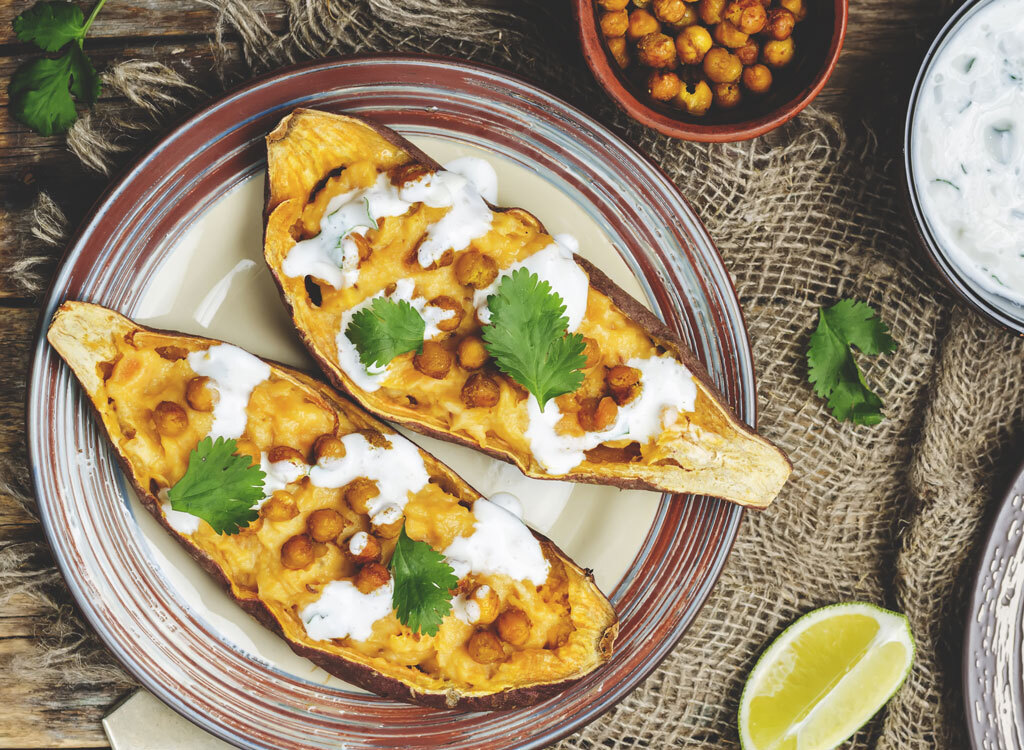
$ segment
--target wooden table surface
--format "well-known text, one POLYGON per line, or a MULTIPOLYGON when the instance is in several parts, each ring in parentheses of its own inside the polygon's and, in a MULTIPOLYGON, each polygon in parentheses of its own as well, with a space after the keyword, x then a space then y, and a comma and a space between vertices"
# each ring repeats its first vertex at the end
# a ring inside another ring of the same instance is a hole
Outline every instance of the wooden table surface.
MULTIPOLYGON (((851 0, 849 30, 839 67, 814 106, 842 117, 848 131, 856 131, 863 122, 877 134, 883 151, 897 158, 906 96, 923 52, 951 9, 924 0, 851 0)), ((10 21, 35 0, 1 0, 0 5, 0 259, 14 257, 26 243, 9 231, 8 214, 31 204, 39 189, 49 192, 75 227, 109 180, 85 170, 68 151, 63 137, 40 137, 12 119, 7 106, 7 86, 11 72, 37 52, 15 39, 10 21)), ((90 748, 107 746, 99 720, 122 695, 88 684, 60 686, 14 680, 3 668, 6 659, 35 648, 40 604, 17 598, 0 612, 0 748, 90 748)), ((164 61, 207 92, 216 93, 223 87, 214 70, 210 41, 218 12, 195 0, 109 0, 90 30, 86 48, 100 72, 111 62, 133 58, 164 61)), ((15 461, 23 460, 24 403, 27 359, 38 317, 38 301, 25 295, 12 280, 0 276, 0 455, 15 461)), ((44 538, 36 520, 0 488, 0 546, 44 538)), ((238 81, 249 75, 237 37, 224 36, 230 52, 225 78, 238 81)), ((250 4, 265 8, 270 28, 281 31, 287 23, 282 1, 249 0, 250 4)), ((105 92, 97 106, 111 112, 128 111, 128 103, 105 92)), ((575 45, 570 28, 565 35, 566 43, 575 45)))

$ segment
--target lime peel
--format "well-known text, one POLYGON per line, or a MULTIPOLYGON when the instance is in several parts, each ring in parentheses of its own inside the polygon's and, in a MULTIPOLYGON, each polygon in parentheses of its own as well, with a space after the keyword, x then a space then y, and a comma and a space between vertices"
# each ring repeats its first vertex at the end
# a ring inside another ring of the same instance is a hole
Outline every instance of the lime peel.
POLYGON ((740 739, 743 750, 830 750, 848 739, 888 701, 908 676, 916 649, 906 616, 867 603, 847 602, 816 609, 795 621, 765 650, 748 677, 741 699, 738 718, 740 739))

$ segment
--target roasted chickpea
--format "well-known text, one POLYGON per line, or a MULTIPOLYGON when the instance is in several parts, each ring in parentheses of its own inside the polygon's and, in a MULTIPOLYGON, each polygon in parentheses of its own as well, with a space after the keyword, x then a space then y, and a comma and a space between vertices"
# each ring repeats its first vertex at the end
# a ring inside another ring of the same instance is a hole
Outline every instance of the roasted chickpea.
POLYGON ((397 505, 393 503, 387 503, 371 517, 371 526, 373 531, 376 535, 386 539, 390 539, 396 537, 399 533, 404 523, 404 515, 401 508, 397 505))
POLYGON ((358 477, 346 485, 343 495, 350 508, 357 513, 364 514, 369 513, 370 501, 379 496, 380 492, 376 481, 363 477, 358 477))
POLYGON ((362 234, 354 233, 349 235, 349 238, 356 244, 360 263, 364 262, 369 259, 372 254, 373 250, 372 246, 367 238, 362 234))
POLYGON ((640 39, 637 45, 637 56, 640 62, 648 67, 659 68, 670 68, 675 67, 677 63, 675 46, 671 37, 661 33, 653 33, 646 35, 640 39))
POLYGON ((737 81, 742 73, 742 66, 738 57, 722 47, 713 47, 705 56, 703 62, 703 70, 711 83, 729 83, 737 81))
POLYGON ((700 80, 696 84, 683 86, 676 100, 676 104, 684 109, 691 115, 700 116, 704 115, 710 107, 712 102, 712 92, 706 81, 700 80))
POLYGON ((423 345, 423 352, 413 357, 413 365, 421 373, 435 379, 442 379, 446 377, 452 365, 453 359, 451 353, 440 343, 433 341, 425 341, 423 345))
POLYGON ((205 376, 190 378, 186 386, 186 400, 190 407, 196 411, 207 412, 212 411, 219 399, 219 394, 213 389, 209 387, 209 378, 205 376))
POLYGON ((496 592, 490 586, 484 585, 480 585, 474 590, 469 598, 468 612, 470 605, 475 605, 476 611, 472 613, 475 617, 474 623, 486 625, 494 621, 499 614, 500 600, 496 592))
POLYGON ((349 540, 347 548, 350 556, 357 562, 363 563, 378 559, 381 553, 381 545, 379 540, 374 536, 363 531, 355 533, 349 540))
POLYGON ((636 9, 629 14, 629 24, 626 36, 629 40, 635 42, 647 34, 659 32, 661 27, 657 19, 648 10, 636 9))
POLYGON ((652 0, 633 0, 633 4, 635 8, 641 9, 645 9, 649 7, 652 0))
POLYGON ((759 0, 736 0, 728 4, 724 12, 724 18, 745 34, 758 34, 764 27, 767 21, 767 12, 759 0))
POLYGON ((496 622, 498 633, 501 639, 514 646, 523 646, 529 637, 531 625, 529 618, 520 608, 510 608, 499 615, 496 622))
POLYGON ((316 559, 311 539, 306 534, 300 534, 292 537, 284 543, 281 549, 281 562, 283 566, 295 570, 302 569, 310 565, 316 559))
POLYGON ((749 35, 741 31, 728 21, 723 21, 715 26, 713 37, 715 42, 723 47, 736 48, 743 47, 749 39, 749 35))
POLYGON ((768 14, 765 32, 774 39, 780 41, 789 38, 794 28, 796 21, 794 14, 790 11, 784 8, 773 8, 768 14))
POLYGON ((241 438, 236 441, 236 447, 235 454, 248 456, 253 464, 259 464, 261 460, 262 455, 260 450, 255 443, 245 438, 241 438))
POLYGON ((597 341, 591 337, 583 336, 584 347, 583 354, 586 360, 583 368, 591 368, 601 363, 601 352, 600 347, 597 341))
POLYGON ((597 0, 597 4, 603 9, 607 11, 615 11, 625 9, 629 3, 629 0, 597 0))
POLYGON ((676 74, 670 71, 660 70, 655 70, 650 72, 647 79, 647 86, 649 94, 651 98, 660 101, 669 101, 677 95, 681 86, 680 80, 676 74))
POLYGON ((626 32, 628 28, 628 13, 624 10, 610 11, 602 13, 599 19, 599 24, 603 35, 608 38, 622 37, 626 32))
POLYGON ((765 43, 762 49, 762 59, 764 63, 771 67, 780 68, 789 64, 793 57, 795 48, 792 36, 784 40, 772 40, 765 43))
POLYGON ((753 93, 764 93, 768 91, 772 82, 772 75, 770 69, 764 65, 760 64, 756 64, 744 69, 742 80, 745 87, 753 93))
POLYGON ((794 16, 796 21, 803 21, 807 13, 807 8, 803 0, 779 0, 779 4, 785 9, 791 12, 794 16))
POLYGON ((627 44, 625 38, 617 37, 606 40, 609 51, 618 66, 622 69, 629 67, 630 59, 627 44))
POLYGON ((738 106, 742 98, 739 84, 735 83, 721 83, 715 85, 713 89, 715 104, 723 109, 729 109, 738 106))
POLYGON ((723 19, 723 15, 726 3, 726 0, 699 0, 698 11, 702 22, 709 26, 719 23, 723 19))
POLYGON ((377 562, 368 562, 360 569, 355 578, 354 585, 361 593, 368 594, 387 584, 390 579, 390 574, 386 567, 377 562))
POLYGON ((488 664, 503 660, 505 655, 501 642, 495 634, 487 630, 479 630, 472 635, 467 643, 467 651, 473 660, 482 664, 488 664))
POLYGON ((317 542, 326 542, 335 538, 344 530, 346 523, 344 516, 332 509, 326 508, 313 511, 307 520, 307 528, 310 536, 317 542))
POLYGON ((286 491, 282 490, 278 490, 273 493, 270 499, 267 500, 260 509, 260 514, 264 519, 274 522, 281 522, 290 520, 298 514, 298 509, 295 501, 292 495, 286 491))
POLYGON ((470 249, 460 255, 455 264, 455 275, 460 284, 477 289, 481 289, 490 285, 498 275, 498 267, 494 259, 481 253, 475 249, 470 249))
POLYGON ((630 402, 640 393, 640 373, 638 369, 623 365, 616 365, 607 371, 605 379, 614 399, 620 406, 630 402))
POLYGON ((678 58, 682 63, 690 65, 699 64, 712 46, 712 39, 710 34, 704 27, 697 25, 686 27, 676 38, 675 43, 678 58))
POLYGON ((685 13, 686 3, 682 0, 653 0, 652 7, 655 17, 659 20, 665 23, 675 23, 681 20, 685 13))
POLYGON ((577 413, 577 419, 581 428, 586 431, 593 432, 605 430, 615 421, 618 411, 618 407, 614 399, 609 397, 591 398, 583 400, 577 413))
POLYGON ((426 165, 415 162, 409 162, 394 167, 389 170, 388 175, 391 183, 397 187, 402 187, 409 182, 413 182, 429 174, 431 171, 426 165))
POLYGON ((441 295, 431 300, 428 305, 447 311, 451 311, 452 315, 437 323, 437 328, 445 332, 450 332, 456 330, 461 323, 465 314, 464 308, 461 302, 452 297, 445 295, 441 295))
POLYGON ((182 434, 188 426, 188 416, 184 408, 174 402, 162 401, 156 407, 152 413, 156 428, 160 435, 168 437, 175 437, 182 434))
POLYGON ((317 463, 327 460, 334 460, 344 458, 346 454, 346 449, 344 444, 337 436, 330 434, 325 434, 318 437, 313 445, 313 455, 314 459, 317 463))
POLYGON ((359 434, 369 443, 376 448, 390 449, 392 446, 390 442, 379 430, 371 428, 364 428, 355 431, 359 434))
POLYGON ((305 458, 301 452, 294 448, 289 446, 279 446, 272 447, 268 453, 268 459, 270 463, 287 462, 298 466, 305 465, 305 458))
POLYGON ((678 22, 669 25, 672 30, 677 33, 681 31, 686 27, 698 23, 700 19, 696 3, 687 0, 683 16, 678 22))
POLYGON ((459 365, 465 369, 470 370, 476 370, 485 365, 489 358, 489 354, 482 339, 476 336, 467 336, 459 342, 456 353, 459 365))
POLYGON ((468 378, 461 391, 461 399, 468 408, 491 408, 499 403, 500 395, 500 388, 496 380, 483 372, 475 372, 468 378))
POLYGON ((749 39, 747 43, 734 51, 743 66, 748 66, 756 64, 759 58, 760 50, 757 43, 753 39, 749 39))

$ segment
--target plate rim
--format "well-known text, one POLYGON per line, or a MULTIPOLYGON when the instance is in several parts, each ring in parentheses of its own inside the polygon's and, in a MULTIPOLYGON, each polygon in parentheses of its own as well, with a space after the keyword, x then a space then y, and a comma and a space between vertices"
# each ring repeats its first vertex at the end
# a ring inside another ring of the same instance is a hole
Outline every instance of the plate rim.
MULTIPOLYGON (((336 55, 296 63, 273 70, 240 83, 195 110, 182 114, 166 132, 120 169, 90 207, 66 243, 44 292, 30 354, 25 403, 25 420, 27 436, 35 432, 31 424, 31 397, 40 378, 41 354, 49 348, 45 335, 47 325, 59 300, 54 298, 54 289, 76 255, 81 239, 93 229, 105 205, 159 152, 180 134, 213 111, 278 78, 286 78, 293 74, 350 62, 433 62, 448 68, 483 72, 506 79, 545 97, 570 113, 580 122, 644 161, 664 183, 690 210, 727 283, 722 292, 735 311, 738 330, 737 342, 750 360, 750 420, 745 420, 756 429, 758 418, 757 377, 749 331, 737 290, 719 249, 693 205, 662 168, 652 158, 596 119, 528 78, 493 65, 435 54, 394 52, 375 52, 358 54, 336 55)), ((594 714, 577 721, 569 721, 523 747, 536 747, 559 740, 589 724, 635 691, 664 661, 689 629, 717 585, 735 544, 739 529, 747 509, 732 505, 732 517, 723 521, 723 553, 712 562, 705 583, 692 600, 693 618, 665 640, 632 679, 633 686, 594 714)), ((176 701, 167 700, 171 693, 150 680, 146 672, 105 635, 98 614, 82 604, 83 593, 67 572, 68 561, 54 553, 55 561, 79 611, 120 665, 167 706, 200 728, 233 745, 238 741, 197 711, 190 713, 176 701)), ((40 505, 40 518, 50 550, 56 549, 58 530, 44 505, 40 505)), ((37 497, 43 492, 32 456, 32 442, 29 438, 30 479, 37 497)))
MULTIPOLYGON (((979 692, 978 687, 982 682, 974 658, 976 654, 983 654, 987 659, 992 657, 991 652, 983 648, 983 638, 977 623, 977 616, 983 605, 985 594, 985 584, 994 579, 987 574, 993 561, 997 535, 1006 531, 1007 524, 1015 514, 1024 518, 1024 509, 1014 511, 1013 498, 1018 494, 1024 494, 1024 460, 1012 472, 1003 492, 996 494, 1000 499, 998 505, 989 511, 988 527, 979 547, 980 552, 974 562, 973 581, 969 603, 965 616, 964 636, 961 652, 961 689, 966 722, 971 745, 975 750, 987 750, 987 732, 995 729, 975 719, 975 702, 983 702, 992 695, 990 691, 979 692)), ((1024 641, 1024 633, 1017 629, 1017 642, 1024 641)), ((1018 674, 1024 675, 1024 669, 1018 664, 1018 674)), ((997 739, 1002 735, 994 734, 997 739)), ((1000 558, 1006 560, 1006 554, 1000 558)), ((986 679, 985 686, 990 687, 986 679)))

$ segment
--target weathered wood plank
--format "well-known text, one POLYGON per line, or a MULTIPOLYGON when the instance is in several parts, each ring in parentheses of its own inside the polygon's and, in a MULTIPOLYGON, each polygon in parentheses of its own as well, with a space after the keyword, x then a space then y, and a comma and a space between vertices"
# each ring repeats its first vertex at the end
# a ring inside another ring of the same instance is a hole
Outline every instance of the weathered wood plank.
MULTIPOLYGON (((14 679, 7 673, 0 690, 4 719, 0 724, 0 748, 100 748, 108 746, 100 721, 110 706, 120 698, 120 691, 109 687, 84 684, 65 686, 35 684, 30 681, 14 679)), ((0 665, 18 656, 31 654, 38 646, 32 639, 15 637, 0 640, 0 665)))
MULTIPOLYGON (((136 0, 129 2, 119 1, 108 2, 97 16, 89 31, 88 39, 156 37, 166 38, 211 33, 217 21, 217 10, 196 0, 179 0, 173 3, 166 0, 136 0)), ((10 24, 14 18, 34 4, 36 0, 10 0, 0 5, 0 45, 19 43, 10 24)), ((248 4, 263 12, 268 26, 274 30, 282 30, 287 23, 282 3, 271 0, 247 0, 248 4)), ((94 3, 78 1, 87 17, 94 3)))

